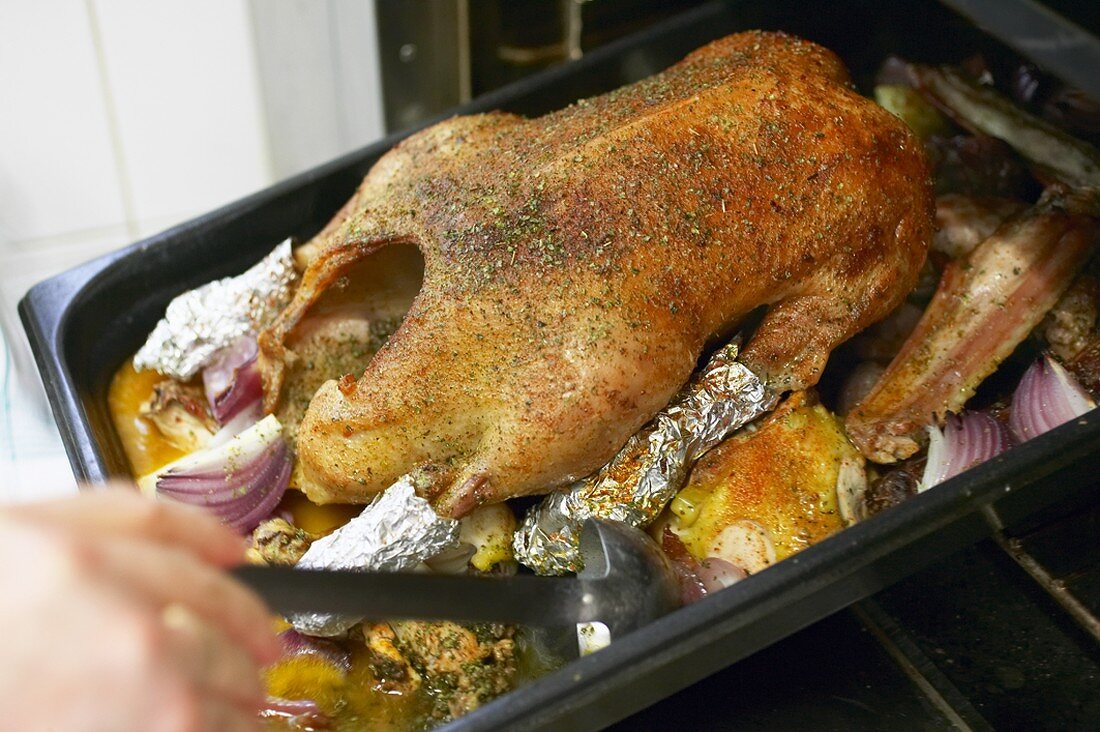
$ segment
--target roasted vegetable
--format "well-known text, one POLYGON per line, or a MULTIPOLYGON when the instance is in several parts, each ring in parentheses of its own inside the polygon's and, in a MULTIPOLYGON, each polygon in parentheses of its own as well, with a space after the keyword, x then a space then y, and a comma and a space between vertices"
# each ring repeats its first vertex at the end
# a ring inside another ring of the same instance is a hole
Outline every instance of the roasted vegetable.
POLYGON ((211 364, 203 370, 202 375, 204 390, 213 415, 222 426, 245 411, 249 412, 253 422, 261 416, 262 385, 257 362, 258 352, 255 338, 249 335, 240 338, 233 344, 219 353, 211 364))
POLYGON ((220 443, 221 431, 205 449, 187 455, 153 474, 139 479, 138 484, 143 491, 151 495, 203 507, 227 525, 243 532, 249 532, 270 516, 278 505, 286 489, 292 463, 280 424, 274 416, 270 415, 247 429, 220 443))
POLYGON ((478 508, 460 520, 460 541, 474 547, 474 552, 468 563, 477 570, 487 572, 500 565, 508 566, 514 563, 514 556, 512 546, 512 537, 516 529, 515 515, 506 504, 494 504, 478 508))
POLYGON ((1090 394, 1094 398, 1100 398, 1100 337, 1094 337, 1086 347, 1081 351, 1068 363, 1067 367, 1077 380, 1090 394))
POLYGON ((293 525, 281 517, 263 521, 252 533, 252 543, 247 553, 247 559, 252 563, 282 566, 294 566, 305 552, 313 541, 319 537, 293 525))
POLYGON ((1098 308, 1100 304, 1100 284, 1094 276, 1087 274, 1079 275, 1050 311, 1039 329, 1051 352, 1064 361, 1071 361, 1088 348, 1091 343, 1097 340, 1098 308))
POLYGON ((680 601, 685 605, 698 601, 704 597, 734 584, 747 576, 745 571, 726 560, 715 557, 699 560, 689 552, 681 540, 666 524, 662 529, 660 538, 662 550, 669 559, 676 575, 680 590, 680 601))
POLYGON ((925 428, 952 412, 959 412, 981 382, 1026 338, 1068 287, 1100 236, 1100 224, 1095 217, 1098 196, 1093 192, 1065 196, 1050 193, 1033 208, 1011 220, 964 258, 948 264, 937 292, 918 325, 874 389, 846 418, 847 432, 866 457, 887 464, 914 454, 925 439, 925 428))
POLYGON ((140 406, 140 415, 151 421, 163 437, 175 447, 185 452, 190 452, 204 448, 218 429, 218 423, 210 412, 201 388, 183 384, 172 379, 166 379, 154 385, 151 397, 140 406))
POLYGON ((1011 447, 1012 441, 1008 428, 1004 423, 986 412, 977 411, 954 415, 947 415, 942 432, 937 425, 929 425, 929 445, 924 473, 919 487, 920 491, 926 490, 1000 454, 1011 447))
MULTIPOLYGON (((895 357, 919 322, 922 316, 923 308, 910 302, 904 302, 886 317, 853 339, 852 346, 854 353, 863 361, 869 361, 886 365, 895 357)), ((865 396, 868 390, 864 390, 859 397, 865 396)))
POLYGON ((875 102, 903 120, 923 141, 937 135, 943 136, 951 133, 951 125, 938 110, 911 87, 899 84, 881 84, 874 87, 875 102))
POLYGON ((1078 417, 1095 408, 1097 404, 1068 371, 1053 358, 1043 355, 1024 374, 1013 396, 1009 425, 1015 438, 1021 442, 1031 439, 1078 417))
POLYGON ((805 391, 792 394, 756 430, 739 433, 704 456, 694 467, 688 484, 672 501, 668 522, 659 522, 661 532, 666 524, 697 559, 720 558, 752 574, 834 533, 862 514, 861 502, 866 483, 863 459, 847 439, 838 420, 805 391))
POLYGON ((1076 187, 1100 187, 1100 152, 1090 144, 1072 136, 1057 127, 1026 112, 993 88, 979 84, 951 67, 936 68, 914 65, 912 69, 913 77, 924 94, 959 124, 976 132, 1003 140, 1051 179, 1076 187))
POLYGON ((936 224, 937 230, 932 243, 932 250, 952 259, 957 259, 967 255, 982 242, 991 236, 1004 221, 1026 208, 1024 201, 1006 198, 986 196, 972 196, 960 194, 944 194, 936 198, 936 224))
POLYGON ((865 496, 866 513, 870 516, 902 503, 910 497, 917 495, 921 475, 924 469, 924 458, 919 458, 890 470, 877 478, 870 483, 865 496))
POLYGON ((989 136, 962 134, 949 136, 935 136, 925 142, 925 151, 933 172, 936 194, 954 193, 979 196, 1017 197, 1026 195, 1033 185, 1025 167, 1008 144, 989 136))

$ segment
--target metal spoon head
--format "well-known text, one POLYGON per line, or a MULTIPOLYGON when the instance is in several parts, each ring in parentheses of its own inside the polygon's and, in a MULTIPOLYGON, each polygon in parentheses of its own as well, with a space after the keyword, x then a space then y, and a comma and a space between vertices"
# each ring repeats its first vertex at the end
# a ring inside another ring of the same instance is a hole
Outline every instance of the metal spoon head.
POLYGON ((656 543, 642 531, 622 522, 590 518, 584 524, 580 538, 580 549, 585 566, 578 576, 583 580, 593 580, 589 602, 593 603, 593 615, 606 625, 615 639, 656 619, 679 607, 680 597, 677 580, 669 561, 656 543))

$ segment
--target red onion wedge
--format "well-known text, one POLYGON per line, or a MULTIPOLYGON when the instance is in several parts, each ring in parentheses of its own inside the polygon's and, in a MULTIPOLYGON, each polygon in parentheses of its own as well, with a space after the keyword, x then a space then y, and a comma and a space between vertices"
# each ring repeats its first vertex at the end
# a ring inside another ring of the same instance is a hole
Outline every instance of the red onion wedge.
POLYGON ((259 710, 259 717, 263 720, 280 720, 293 729, 302 730, 307 732, 331 729, 332 720, 323 713, 315 701, 306 699, 296 700, 268 697, 259 710))
POLYGON ((243 532, 250 531, 273 512, 285 492, 291 472, 291 458, 278 420, 273 416, 269 416, 224 443, 190 454, 139 482, 146 491, 152 488, 157 496, 204 507, 228 525, 243 532))
POLYGON ((669 559, 680 585, 681 601, 685 605, 698 601, 707 595, 728 587, 746 577, 747 573, 726 560, 715 557, 709 557, 701 562, 691 555, 682 541, 670 528, 665 527, 662 536, 662 549, 669 559))
POLYGON ((317 658, 346 673, 351 669, 351 654, 349 650, 332 640, 305 635, 293 629, 289 629, 279 634, 279 639, 283 645, 284 657, 308 656, 317 658))
POLYGON ((1013 396, 1009 425, 1015 438, 1021 442, 1028 440, 1076 418, 1096 407, 1096 403, 1069 372, 1056 359, 1044 354, 1025 372, 1013 396))
POLYGON ((716 557, 709 557, 701 562, 698 575, 707 590, 708 594, 730 586, 748 576, 746 571, 726 560, 716 557))
POLYGON ((262 416, 262 401, 255 401, 230 419, 210 438, 205 447, 209 449, 221 446, 257 423, 262 416))
POLYGON ((1002 453, 1013 444, 1008 430, 1002 422, 985 412, 970 412, 959 415, 948 414, 943 431, 933 424, 928 429, 930 438, 926 466, 918 491, 924 491, 1002 453))
POLYGON ((203 372, 204 389, 212 411, 219 424, 225 424, 242 411, 249 410, 259 414, 258 404, 262 398, 262 381, 257 362, 258 350, 257 342, 253 336, 244 336, 222 351, 214 361, 203 372))
POLYGON ((661 544, 663 552, 668 557, 678 581, 682 605, 687 605, 702 599, 707 593, 706 587, 699 575, 699 563, 687 550, 681 539, 669 528, 665 526, 662 536, 661 544))

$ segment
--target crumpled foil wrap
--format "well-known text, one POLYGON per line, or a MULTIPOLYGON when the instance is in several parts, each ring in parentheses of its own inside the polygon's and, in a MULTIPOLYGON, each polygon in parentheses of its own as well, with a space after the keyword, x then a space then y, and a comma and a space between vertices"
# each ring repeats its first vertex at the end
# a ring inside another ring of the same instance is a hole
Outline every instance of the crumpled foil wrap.
POLYGON ((514 536, 513 543, 517 559, 540 574, 562 574, 583 569, 578 547, 581 524, 589 517, 619 520, 640 528, 652 522, 683 485, 694 462, 730 434, 775 406, 778 399, 752 371, 736 360, 741 345, 737 339, 719 350, 661 413, 634 435, 611 461, 593 475, 550 495, 529 511, 514 536))
MULTIPOLYGON (((407 477, 403 477, 381 494, 358 516, 331 534, 314 542, 297 564, 296 568, 366 571, 400 571, 410 569, 435 555, 459 545, 459 524, 457 520, 440 517, 426 500, 416 495, 412 481, 407 477)), ((300 613, 287 618, 297 630, 308 635, 328 637, 342 635, 363 618, 321 613, 300 613)))
POLYGON ((230 345, 243 335, 258 332, 272 322, 290 301, 297 276, 291 248, 291 239, 286 239, 261 261, 240 275, 211 282, 178 296, 169 303, 165 314, 133 359, 136 370, 153 370, 182 381, 190 380, 220 350, 230 345))

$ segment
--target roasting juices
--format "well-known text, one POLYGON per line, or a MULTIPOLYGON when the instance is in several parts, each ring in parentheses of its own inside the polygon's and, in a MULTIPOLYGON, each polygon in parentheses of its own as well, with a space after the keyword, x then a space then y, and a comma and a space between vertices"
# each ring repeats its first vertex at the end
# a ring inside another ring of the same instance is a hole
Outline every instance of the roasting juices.
MULTIPOLYGON (((300 636, 281 618, 277 622, 288 656, 265 671, 264 680, 270 699, 261 716, 271 730, 423 730, 445 722, 512 688, 518 682, 546 672, 562 662, 516 635, 516 628, 503 625, 465 625, 443 622, 369 622, 355 625, 344 639, 332 641, 300 636)), ((154 372, 137 372, 129 361, 116 372, 109 391, 108 407, 135 476, 149 475, 185 455, 147 416, 149 404, 162 377, 154 372)), ((250 559, 260 564, 295 564, 312 540, 337 530, 362 511, 362 506, 316 505, 298 490, 288 489, 273 514, 287 517, 272 519, 254 532, 250 559)), ((487 570, 510 559, 509 532, 494 531, 493 521, 501 517, 505 507, 491 507, 474 526, 488 538, 480 542, 471 560, 487 570)))

